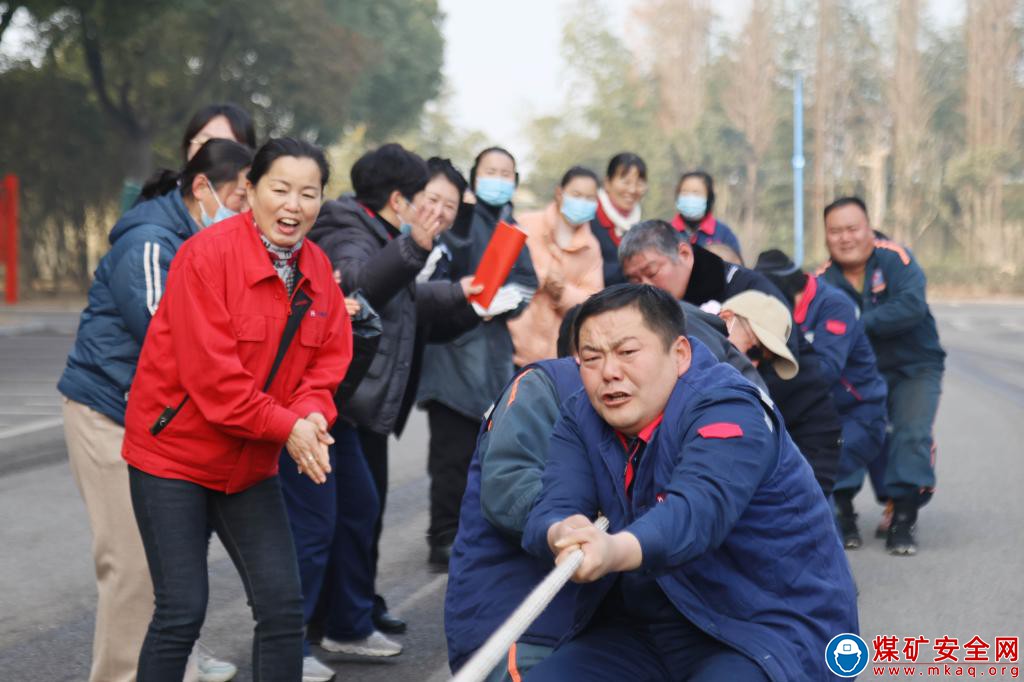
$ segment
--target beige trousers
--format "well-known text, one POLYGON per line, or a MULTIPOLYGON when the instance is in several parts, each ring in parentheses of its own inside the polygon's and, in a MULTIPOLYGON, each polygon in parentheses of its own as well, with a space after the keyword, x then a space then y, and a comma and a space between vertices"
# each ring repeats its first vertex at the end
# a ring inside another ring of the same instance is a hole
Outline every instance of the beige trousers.
MULTIPOLYGON (((147 561, 131 503, 127 465, 120 454, 125 429, 102 414, 80 403, 63 398, 63 411, 65 436, 71 469, 88 511, 93 537, 93 554, 98 593, 90 682, 135 682, 138 657, 152 616, 154 605, 153 590, 147 561)), ((184 677, 186 682, 198 678, 194 651, 184 677)))

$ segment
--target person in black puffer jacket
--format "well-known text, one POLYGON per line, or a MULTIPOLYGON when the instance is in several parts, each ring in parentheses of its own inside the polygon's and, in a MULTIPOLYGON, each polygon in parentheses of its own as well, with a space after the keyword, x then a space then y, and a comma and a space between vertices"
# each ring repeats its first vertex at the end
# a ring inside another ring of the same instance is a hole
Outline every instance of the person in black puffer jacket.
POLYGON ((381 521, 387 490, 387 436, 402 432, 418 383, 419 352, 426 340, 447 340, 475 326, 480 320, 466 299, 473 290, 469 277, 459 281, 416 282, 438 235, 453 223, 463 190, 447 176, 432 179, 424 160, 396 144, 387 144, 362 156, 350 170, 355 193, 325 203, 310 236, 326 253, 340 276, 341 288, 348 294, 359 292, 379 314, 383 328, 375 354, 353 393, 339 403, 339 418, 333 429, 332 465, 336 473, 336 489, 333 495, 292 474, 294 467, 282 467, 282 477, 300 564, 307 622, 324 633, 321 646, 328 651, 367 656, 398 655, 402 647, 381 634, 405 631, 405 624, 388 613, 385 602, 374 590, 381 521))

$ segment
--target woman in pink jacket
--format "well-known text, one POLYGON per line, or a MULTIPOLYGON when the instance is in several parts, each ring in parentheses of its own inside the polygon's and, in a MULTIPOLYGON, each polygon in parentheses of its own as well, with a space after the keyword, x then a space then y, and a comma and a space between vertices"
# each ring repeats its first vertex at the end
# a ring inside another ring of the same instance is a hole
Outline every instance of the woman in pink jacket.
POLYGON ((553 202, 545 210, 521 215, 518 223, 529 232, 527 242, 539 285, 530 304, 522 315, 508 322, 515 350, 514 362, 519 367, 538 360, 556 357, 556 343, 559 327, 566 311, 603 288, 604 284, 600 246, 589 227, 597 209, 598 179, 594 171, 575 165, 567 171, 555 191, 553 202))

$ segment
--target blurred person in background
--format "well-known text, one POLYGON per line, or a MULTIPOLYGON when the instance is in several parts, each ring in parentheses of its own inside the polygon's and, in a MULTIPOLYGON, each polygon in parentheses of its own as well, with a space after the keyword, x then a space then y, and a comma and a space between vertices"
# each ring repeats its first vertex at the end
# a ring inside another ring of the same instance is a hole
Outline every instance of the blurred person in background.
POLYGON ((885 493, 892 501, 890 522, 883 521, 887 550, 893 555, 914 555, 918 549, 915 535, 918 510, 931 499, 935 485, 935 449, 933 430, 941 392, 945 353, 940 343, 936 325, 927 302, 925 274, 908 249, 881 237, 872 229, 865 204, 859 197, 841 197, 824 209, 826 243, 831 257, 819 273, 825 281, 843 291, 856 304, 888 389, 888 416, 890 427, 886 447, 887 464, 884 480, 885 493))
POLYGON ((593 171, 575 165, 565 173, 554 193, 554 200, 545 210, 521 215, 518 223, 528 231, 527 243, 539 286, 526 310, 508 323, 515 350, 514 361, 519 368, 540 360, 555 358, 558 330, 566 310, 584 301, 587 297, 603 288, 603 262, 598 242, 589 228, 597 209, 598 178, 593 171))
POLYGON ((603 274, 604 286, 625 282, 617 254, 619 244, 627 231, 641 220, 641 202, 647 192, 647 165, 641 157, 631 152, 620 152, 610 159, 603 184, 598 193, 598 208, 596 216, 591 222, 591 230, 599 242, 604 263, 603 274))
POLYGON ((715 202, 714 184, 711 175, 703 171, 695 170, 684 173, 677 184, 676 193, 676 205, 677 213, 671 224, 679 231, 687 236, 691 244, 708 248, 716 244, 726 245, 736 255, 736 259, 723 257, 726 261, 742 263, 741 247, 738 239, 729 226, 717 219, 713 213, 715 202))
MULTIPOLYGON (((246 209, 245 174, 252 161, 252 150, 236 142, 217 139, 204 144, 179 173, 163 173, 143 189, 143 200, 115 223, 109 238, 112 247, 98 265, 73 346, 57 388, 63 396, 65 435, 72 472, 87 509, 93 536, 93 553, 98 593, 90 681, 119 682, 135 679, 138 656, 153 609, 153 589, 131 503, 128 484, 128 468, 121 456, 126 406, 146 332, 166 289, 167 273, 174 256, 185 241, 208 225, 246 209)), ((203 654, 206 671, 223 679, 233 678, 236 667, 203 654)))
POLYGON ((374 593, 382 522, 388 486, 388 436, 400 433, 415 399, 423 337, 446 341, 480 322, 466 298, 474 289, 468 276, 458 282, 442 281, 418 284, 416 280, 434 247, 437 237, 453 224, 461 199, 461 188, 439 168, 433 173, 423 159, 397 144, 388 144, 364 154, 350 169, 354 193, 325 203, 310 236, 327 254, 345 292, 359 292, 380 315, 383 328, 378 347, 366 371, 350 395, 338 401, 339 418, 332 431, 335 443, 329 450, 336 475, 332 485, 319 486, 287 469, 282 477, 303 582, 304 614, 312 632, 321 631, 320 645, 325 651, 363 657, 386 657, 401 654, 402 646, 383 633, 403 633, 407 625, 389 613, 384 598, 374 593))
POLYGON ((814 472, 815 478, 827 498, 835 483, 839 464, 842 427, 831 393, 832 383, 825 378, 818 355, 798 330, 794 335, 792 318, 786 306, 774 297, 752 289, 725 300, 720 315, 727 323, 729 341, 755 365, 784 420, 786 429, 814 472), (786 344, 792 336, 797 336, 797 353, 793 352, 786 344))
POLYGON ((836 484, 833 491, 839 530, 846 548, 854 549, 862 544, 853 509, 853 496, 862 485, 865 471, 883 452, 886 426, 886 385, 877 367, 877 361, 856 308, 850 298, 818 277, 804 273, 781 251, 774 249, 759 254, 756 267, 778 285, 794 306, 794 321, 818 354, 823 377, 832 387, 832 396, 842 422, 842 449, 836 484))
MULTIPOLYGON (((417 399, 427 412, 430 431, 428 470, 430 477, 430 523, 428 531, 429 563, 438 570, 447 570, 450 549, 458 527, 459 506, 481 419, 501 390, 514 374, 514 349, 507 322, 523 312, 537 287, 537 279, 532 265, 529 246, 523 246, 505 283, 499 290, 489 308, 476 311, 484 318, 482 323, 448 343, 428 345, 424 353, 422 377, 417 399)), ((458 279, 474 274, 500 220, 514 222, 512 199, 519 180, 516 163, 511 153, 501 147, 490 147, 479 153, 471 169, 469 182, 475 202, 467 229, 450 230, 440 240, 451 254, 451 278, 458 279)))
POLYGON ((255 622, 252 669, 254 680, 299 680, 303 674, 302 600, 294 547, 277 474, 281 447, 292 456, 288 464, 322 485, 330 472, 327 447, 332 441, 328 429, 335 416, 333 394, 352 357, 352 332, 345 306, 325 254, 305 238, 316 218, 329 170, 321 149, 298 139, 282 138, 269 140, 254 156, 246 187, 249 211, 228 219, 185 243, 170 269, 166 294, 151 324, 128 402, 123 455, 128 464, 132 503, 154 586, 155 610, 138 660, 139 680, 178 681, 204 621, 209 585, 207 554, 210 526, 216 531, 242 579, 255 622))
MULTIPOLYGON (((225 103, 207 105, 196 112, 186 125, 180 147, 182 155, 182 164, 187 163, 198 151, 206 141, 213 139, 229 139, 254 149, 256 145, 256 137, 254 125, 251 117, 245 110, 234 104, 225 103)), ((131 181, 126 181, 122 191, 121 206, 125 211, 142 200, 140 186, 131 181)), ((174 171, 160 170, 145 184, 151 184, 163 175, 168 175, 174 171)))

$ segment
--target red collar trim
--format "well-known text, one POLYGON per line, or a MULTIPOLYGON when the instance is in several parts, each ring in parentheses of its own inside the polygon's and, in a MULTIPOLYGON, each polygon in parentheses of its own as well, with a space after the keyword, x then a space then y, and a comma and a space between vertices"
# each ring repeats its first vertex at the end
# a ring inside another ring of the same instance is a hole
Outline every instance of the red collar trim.
POLYGON ((372 218, 376 218, 377 216, 376 212, 360 202, 357 202, 367 215, 372 218))
POLYGON ((617 247, 621 241, 615 233, 614 224, 605 211, 601 202, 598 202, 597 219, 599 223, 608 233, 610 238, 617 247))
POLYGON ((793 314, 794 322, 801 324, 805 322, 809 307, 815 296, 817 291, 817 279, 815 276, 807 275, 807 282, 803 291, 803 296, 799 304, 795 309, 793 314))
POLYGON ((711 213, 708 213, 698 226, 698 230, 709 236, 714 236, 716 230, 717 220, 711 213))
MULTIPOLYGON (((664 413, 661 413, 635 436, 646 444, 648 444, 657 428, 659 427, 663 419, 664 413)), ((626 448, 630 439, 620 432, 616 431, 616 434, 626 448)))
MULTIPOLYGON (((709 213, 701 221, 698 225, 697 229, 690 237, 691 244, 695 244, 697 239, 697 231, 702 232, 710 237, 714 237, 716 230, 717 220, 713 215, 709 213)), ((685 222, 680 214, 677 213, 671 221, 672 226, 679 232, 686 233, 687 229, 685 222)))

